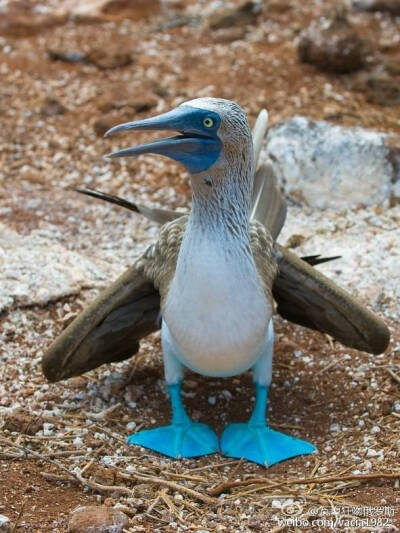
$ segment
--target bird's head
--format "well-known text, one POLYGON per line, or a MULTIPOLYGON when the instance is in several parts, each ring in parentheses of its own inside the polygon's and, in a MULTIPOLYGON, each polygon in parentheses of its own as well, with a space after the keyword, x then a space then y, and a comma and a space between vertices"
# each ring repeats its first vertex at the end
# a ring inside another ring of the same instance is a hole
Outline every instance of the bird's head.
POLYGON ((138 121, 123 123, 112 128, 106 132, 106 136, 122 131, 133 130, 145 130, 176 131, 178 135, 114 152, 106 156, 112 158, 128 156, 136 156, 149 153, 163 155, 178 161, 193 175, 210 170, 220 168, 230 162, 234 164, 235 159, 239 158, 243 162, 248 155, 249 159, 248 165, 252 165, 252 144, 250 128, 244 111, 235 103, 229 100, 213 98, 199 98, 182 104, 169 112, 150 118, 138 121))

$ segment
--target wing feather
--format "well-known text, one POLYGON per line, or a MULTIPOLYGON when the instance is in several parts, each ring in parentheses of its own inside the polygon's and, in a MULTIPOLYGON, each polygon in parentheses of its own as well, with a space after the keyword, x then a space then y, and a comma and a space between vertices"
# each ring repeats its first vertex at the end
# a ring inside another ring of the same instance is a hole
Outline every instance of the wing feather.
POLYGON ((159 294, 152 282, 141 273, 135 265, 126 271, 109 287, 100 294, 61 334, 53 343, 43 356, 42 363, 43 372, 50 381, 57 381, 82 374, 105 363, 120 361, 135 354, 139 350, 139 340, 159 328, 158 320, 159 310, 159 294))
POLYGON ((326 333, 346 346, 371 353, 376 354, 382 353, 387 348, 390 338, 390 333, 384 322, 353 297, 311 266, 291 252, 280 245, 276 244, 279 273, 275 279, 273 287, 273 295, 277 303, 277 310, 279 314, 288 320, 297 324, 326 333))

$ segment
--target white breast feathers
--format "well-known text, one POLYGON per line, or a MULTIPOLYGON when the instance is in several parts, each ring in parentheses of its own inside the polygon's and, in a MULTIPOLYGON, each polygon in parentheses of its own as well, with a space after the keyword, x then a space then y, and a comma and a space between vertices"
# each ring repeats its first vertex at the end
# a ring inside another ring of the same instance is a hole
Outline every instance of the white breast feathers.
POLYGON ((167 297, 163 318, 169 330, 170 340, 176 351, 176 355, 186 366, 199 373, 211 376, 227 376, 239 374, 251 367, 259 356, 260 347, 265 337, 266 331, 272 312, 270 304, 264 294, 252 257, 238 250, 220 249, 211 242, 204 241, 193 246, 188 243, 183 243, 178 260, 176 272, 167 297))

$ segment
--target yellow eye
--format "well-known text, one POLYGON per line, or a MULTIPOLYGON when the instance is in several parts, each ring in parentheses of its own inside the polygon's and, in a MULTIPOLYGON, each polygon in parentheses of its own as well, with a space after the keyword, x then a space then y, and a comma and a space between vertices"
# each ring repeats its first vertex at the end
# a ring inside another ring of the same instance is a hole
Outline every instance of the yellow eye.
POLYGON ((207 128, 211 128, 214 124, 213 118, 207 117, 203 120, 203 125, 207 128))

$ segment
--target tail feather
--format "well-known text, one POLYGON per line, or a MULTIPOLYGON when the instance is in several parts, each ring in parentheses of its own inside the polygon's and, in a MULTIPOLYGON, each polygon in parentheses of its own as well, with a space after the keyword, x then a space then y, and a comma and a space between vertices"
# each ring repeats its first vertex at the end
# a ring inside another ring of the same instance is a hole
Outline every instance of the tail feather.
POLYGON ((120 197, 89 188, 71 187, 70 189, 82 194, 106 201, 106 202, 115 204, 141 214, 151 221, 161 224, 163 224, 180 217, 184 215, 182 212, 156 208, 146 206, 129 201, 120 197))
POLYGON ((253 140, 255 164, 256 171, 254 176, 251 218, 259 221, 270 231, 275 241, 279 234, 285 221, 286 215, 286 203, 277 185, 272 166, 265 164, 260 165, 259 160, 262 146, 268 127, 268 113, 264 108, 259 114, 253 129, 253 140))
POLYGON ((302 260, 308 263, 309 265, 314 266, 327 262, 339 259, 341 258, 341 256, 321 257, 318 253, 317 255, 313 255, 302 257, 302 260))
POLYGON ((263 141, 265 137, 267 131, 268 123, 269 116, 267 110, 262 109, 259 114, 257 118, 252 132, 254 153, 255 169, 257 169, 259 162, 259 158, 261 151, 263 141))
POLYGON ((253 201, 253 205, 251 213, 251 218, 261 222, 271 233, 272 237, 276 240, 285 222, 287 209, 285 200, 276 183, 276 179, 272 167, 266 163, 260 166, 255 175, 254 182, 253 201))

